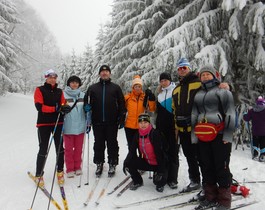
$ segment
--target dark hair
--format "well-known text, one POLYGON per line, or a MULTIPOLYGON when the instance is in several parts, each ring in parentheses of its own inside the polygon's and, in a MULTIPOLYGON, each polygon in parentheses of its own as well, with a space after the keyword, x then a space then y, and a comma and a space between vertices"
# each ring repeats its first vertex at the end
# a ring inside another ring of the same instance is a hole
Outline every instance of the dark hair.
POLYGON ((75 82, 79 83, 79 87, 82 85, 81 80, 79 77, 74 75, 75 76, 70 76, 67 81, 67 87, 68 85, 69 87, 71 82, 75 82))

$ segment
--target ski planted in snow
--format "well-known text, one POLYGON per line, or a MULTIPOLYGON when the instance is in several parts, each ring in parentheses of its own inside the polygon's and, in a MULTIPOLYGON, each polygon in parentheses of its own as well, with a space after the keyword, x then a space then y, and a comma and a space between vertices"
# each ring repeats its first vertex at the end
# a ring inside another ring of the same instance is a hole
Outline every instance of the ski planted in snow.
POLYGON ((127 180, 129 180, 131 176, 128 176, 123 180, 116 186, 114 188, 111 192, 107 193, 107 195, 110 195, 117 191, 121 186, 127 182, 127 180))
POLYGON ((113 176, 109 177, 108 178, 108 179, 104 185, 96 201, 95 202, 96 205, 99 205, 100 201, 104 195, 107 188, 113 176))
POLYGON ((85 205, 83 206, 87 206, 91 199, 97 186, 99 182, 100 176, 97 176, 95 181, 90 191, 86 200, 83 204, 85 205))
POLYGON ((158 201, 166 199, 173 198, 178 196, 182 196, 195 193, 201 191, 199 190, 194 190, 194 191, 179 193, 180 192, 172 194, 159 197, 146 200, 134 202, 134 203, 125 204, 121 204, 121 205, 114 204, 115 208, 125 208, 133 206, 137 206, 142 204, 151 202, 158 201))
MULTIPOLYGON (((39 186, 39 189, 41 189, 41 191, 45 194, 47 198, 51 200, 52 204, 58 209, 56 210, 62 210, 62 208, 60 206, 48 191, 44 186, 42 187, 39 186)), ((27 171, 28 175, 34 182, 35 184, 35 177, 32 173, 28 171, 28 173, 27 171)))
POLYGON ((63 203, 64 207, 64 210, 69 210, 68 205, 68 204, 65 193, 64 188, 64 186, 63 185, 59 185, 60 189, 60 191, 63 203))

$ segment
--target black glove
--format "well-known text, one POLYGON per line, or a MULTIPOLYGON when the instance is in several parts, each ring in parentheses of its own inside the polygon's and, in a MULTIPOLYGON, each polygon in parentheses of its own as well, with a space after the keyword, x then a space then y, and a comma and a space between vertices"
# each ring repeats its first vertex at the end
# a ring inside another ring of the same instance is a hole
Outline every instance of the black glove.
POLYGON ((119 122, 118 129, 120 129, 124 128, 125 125, 124 122, 121 122, 120 124, 119 122))
POLYGON ((155 101, 155 96, 150 89, 148 89, 145 91, 145 95, 143 105, 145 107, 147 107, 148 103, 148 99, 150 101, 155 101))
POLYGON ((69 113, 71 111, 71 107, 69 105, 65 104, 66 105, 62 105, 60 109, 60 113, 64 115, 65 114, 69 113))

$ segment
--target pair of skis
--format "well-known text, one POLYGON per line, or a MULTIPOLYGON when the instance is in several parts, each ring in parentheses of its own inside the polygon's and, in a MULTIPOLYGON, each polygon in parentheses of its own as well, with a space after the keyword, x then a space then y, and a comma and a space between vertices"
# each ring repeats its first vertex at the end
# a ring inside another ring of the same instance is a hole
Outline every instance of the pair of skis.
MULTIPOLYGON (((87 206, 91 200, 96 189, 98 185, 100 178, 101 177, 97 176, 95 181, 90 191, 86 200, 83 204, 85 205, 83 206, 87 206)), ((113 176, 109 177, 108 176, 108 180, 105 183, 96 201, 95 202, 96 205, 99 205, 101 200, 102 199, 109 184, 113 176)))
MULTIPOLYGON (((44 193, 47 198, 51 200, 52 204, 58 209, 56 210, 62 210, 62 209, 58 203, 52 196, 44 186, 42 187, 39 186, 39 189, 44 193)), ((69 210, 68 205, 68 204, 65 193, 64 188, 61 184, 59 187, 60 187, 60 193, 62 198, 64 209, 65 210, 69 210)), ((35 182, 35 177, 32 173, 28 171, 27 173, 30 178, 35 182)))

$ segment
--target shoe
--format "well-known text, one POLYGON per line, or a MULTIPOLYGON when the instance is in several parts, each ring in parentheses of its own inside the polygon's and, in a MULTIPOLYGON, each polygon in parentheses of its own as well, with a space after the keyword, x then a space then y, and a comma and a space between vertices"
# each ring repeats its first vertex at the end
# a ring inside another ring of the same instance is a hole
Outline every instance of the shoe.
POLYGON ((167 183, 170 188, 173 189, 177 189, 178 187, 178 183, 176 182, 169 182, 167 183))
POLYGON ((189 192, 200 189, 201 188, 201 184, 196 182, 191 181, 189 185, 182 190, 181 193, 188 192, 189 192))
POLYGON ((202 190, 200 192, 196 194, 196 197, 198 201, 202 201, 206 199, 205 196, 205 192, 206 191, 202 190))
POLYGON ((80 169, 75 171, 75 175, 78 176, 82 175, 82 170, 80 169))
POLYGON ((72 171, 67 173, 67 178, 74 178, 74 172, 72 171))
POLYGON ((216 210, 228 210, 231 208, 227 207, 226 207, 220 204, 219 204, 213 209, 216 210))
POLYGON ((140 187, 143 186, 143 183, 135 183, 137 184, 132 183, 129 188, 130 190, 134 191, 140 187))
POLYGON ((199 205, 196 207, 195 206, 195 210, 198 210, 209 209, 209 208, 217 206, 217 203, 213 201, 209 201, 205 199, 206 200, 201 201, 199 205))
POLYGON ((265 155, 263 154, 261 154, 259 158, 260 163, 261 162, 265 162, 265 155))
POLYGON ((163 192, 164 190, 164 186, 156 186, 156 191, 159 192, 163 192))
POLYGON ((98 178, 102 173, 103 169, 103 163, 99 163, 101 164, 97 164, 96 172, 95 173, 98 178))
POLYGON ((65 180, 64 179, 64 173, 62 170, 61 172, 57 172, 57 176, 58 182, 59 185, 63 185, 65 180))
POLYGON ((43 176, 36 176, 34 179, 35 183, 41 188, 44 187, 44 181, 43 176))
POLYGON ((109 167, 108 176, 111 177, 115 174, 116 166, 117 165, 114 165, 110 164, 109 167))

